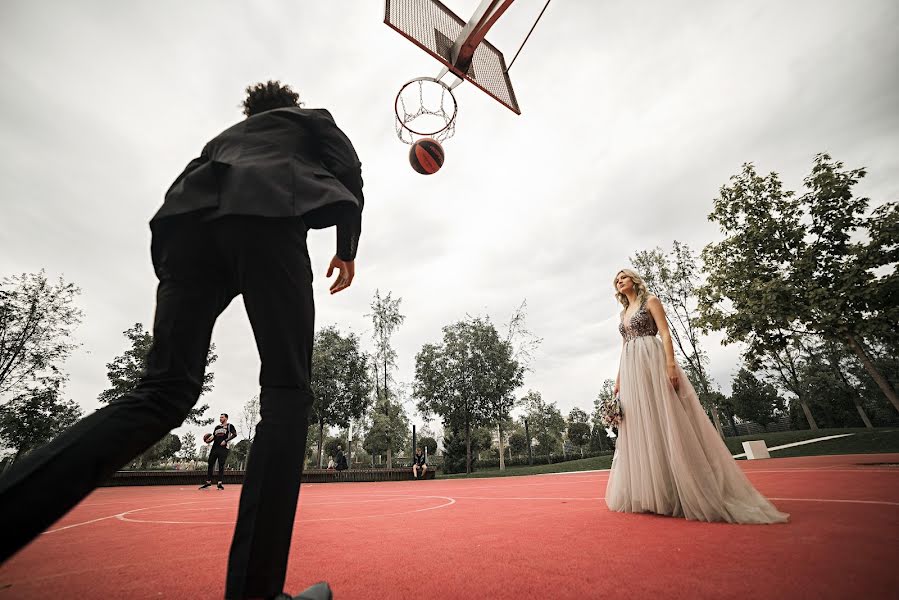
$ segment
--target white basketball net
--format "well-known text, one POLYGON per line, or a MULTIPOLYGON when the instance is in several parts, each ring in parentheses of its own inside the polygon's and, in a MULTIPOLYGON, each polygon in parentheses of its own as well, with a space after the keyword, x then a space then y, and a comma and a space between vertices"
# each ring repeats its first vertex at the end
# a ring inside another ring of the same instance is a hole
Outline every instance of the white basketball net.
POLYGON ((430 78, 418 78, 409 82, 402 87, 396 98, 395 107, 396 116, 395 125, 398 138, 406 144, 412 144, 419 139, 429 137, 442 142, 452 137, 454 133, 457 104, 450 88, 438 80, 430 78))

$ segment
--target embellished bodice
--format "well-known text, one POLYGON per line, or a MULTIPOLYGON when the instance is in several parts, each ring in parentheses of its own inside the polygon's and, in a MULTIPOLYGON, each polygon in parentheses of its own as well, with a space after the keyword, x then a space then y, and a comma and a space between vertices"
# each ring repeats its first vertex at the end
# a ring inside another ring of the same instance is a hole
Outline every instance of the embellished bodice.
POLYGON ((654 336, 658 333, 658 329, 652 316, 646 308, 645 300, 633 316, 628 319, 624 319, 624 314, 622 314, 622 320, 619 326, 619 331, 626 343, 639 337, 648 336, 654 336))

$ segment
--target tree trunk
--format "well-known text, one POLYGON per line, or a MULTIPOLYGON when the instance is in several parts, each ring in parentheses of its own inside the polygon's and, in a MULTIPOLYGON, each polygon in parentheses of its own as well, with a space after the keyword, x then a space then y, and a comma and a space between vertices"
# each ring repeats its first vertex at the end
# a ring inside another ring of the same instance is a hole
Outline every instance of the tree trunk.
POLYGON ((470 422, 466 420, 466 474, 471 474, 471 451, 470 428, 470 422))
POLYGON ((856 340, 852 334, 846 334, 847 344, 853 351, 862 363, 863 367, 874 380, 878 386, 897 411, 899 411, 899 399, 896 392, 889 383, 878 370, 867 354, 861 343, 856 340))
POLYGON ((319 469, 323 468, 323 431, 324 425, 323 421, 319 421, 319 429, 318 452, 318 459, 319 469))
POLYGON ((799 398, 799 402, 807 420, 811 430, 818 430, 818 427, 810 409, 808 405, 803 398, 799 398))
POLYGON ((524 421, 525 426, 527 443, 528 449, 528 458, 529 466, 533 466, 533 459, 532 446, 531 439, 529 431, 529 424, 526 418, 524 421))
POLYGON ((866 428, 873 429, 873 426, 866 413, 857 396, 853 394, 853 401, 858 412, 866 428))
POLYGON ((388 469, 392 468, 392 452, 390 447, 388 447, 386 452, 387 458, 387 467, 388 469))
POLYGON ((503 438, 502 426, 501 422, 498 426, 499 437, 498 441, 499 447, 499 468, 502 472, 505 468, 503 438))
POLYGON ((348 424, 347 441, 347 451, 346 455, 347 461, 347 467, 349 468, 352 463, 352 438, 352 420, 350 420, 348 424))
POLYGON ((847 379, 840 366, 838 359, 834 360, 834 355, 831 351, 830 360, 832 366, 837 372, 845 387, 846 392, 851 395, 854 404, 866 428, 874 429, 867 415, 856 391, 847 379))
POLYGON ((725 437, 721 423, 718 408, 708 399, 711 398, 711 393, 708 382, 705 375, 704 370, 700 370, 700 380, 702 384, 706 401, 707 407, 720 437, 724 439, 725 437))
POLYGON ((718 412, 717 407, 711 405, 711 412, 715 426, 721 438, 724 439, 725 437, 718 412))

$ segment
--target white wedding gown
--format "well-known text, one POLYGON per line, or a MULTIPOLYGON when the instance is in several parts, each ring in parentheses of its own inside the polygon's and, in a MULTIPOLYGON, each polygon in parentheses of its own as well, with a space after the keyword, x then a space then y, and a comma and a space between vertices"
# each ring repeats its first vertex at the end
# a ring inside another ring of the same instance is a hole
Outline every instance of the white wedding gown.
POLYGON ((655 322, 644 303, 628 321, 618 327, 625 340, 620 363, 620 399, 623 417, 619 429, 605 501, 611 510, 622 512, 648 512, 703 521, 724 521, 732 523, 780 523, 788 521, 789 515, 779 511, 753 487, 733 458, 700 404, 697 395, 682 370, 678 367, 679 391, 675 391, 668 378, 664 351, 655 322))

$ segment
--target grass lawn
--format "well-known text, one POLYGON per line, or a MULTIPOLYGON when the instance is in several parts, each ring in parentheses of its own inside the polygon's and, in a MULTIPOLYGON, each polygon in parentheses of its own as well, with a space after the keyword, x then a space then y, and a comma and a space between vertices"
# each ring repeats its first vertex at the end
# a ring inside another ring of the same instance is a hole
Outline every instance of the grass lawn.
POLYGON ((545 465, 525 466, 507 467, 503 472, 498 469, 478 470, 470 475, 460 474, 446 474, 441 471, 437 473, 437 478, 482 477, 495 477, 538 474, 545 473, 554 473, 603 469, 609 469, 613 457, 609 455, 568 461, 545 465))
MULTIPOLYGON (((761 439, 770 447, 821 437, 849 433, 855 433, 852 436, 808 444, 770 452, 773 458, 822 455, 882 453, 899 453, 899 428, 850 428, 846 429, 827 429, 778 432, 726 438, 725 442, 732 454, 743 453, 742 442, 761 439)), ((503 472, 498 469, 478 470, 470 475, 437 473, 437 478, 482 477, 495 477, 608 469, 611 464, 612 456, 600 456, 545 465, 513 467, 507 467, 503 472)))
POLYGON ((806 430, 769 433, 726 438, 725 442, 732 454, 743 453, 742 441, 763 439, 769 448, 790 443, 821 437, 850 433, 856 434, 851 436, 788 448, 771 452, 772 458, 840 454, 891 453, 899 452, 899 429, 895 428, 848 428, 846 429, 820 429, 816 431, 806 430))

